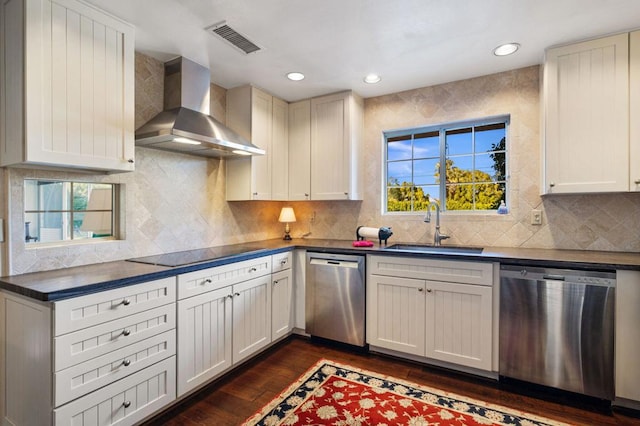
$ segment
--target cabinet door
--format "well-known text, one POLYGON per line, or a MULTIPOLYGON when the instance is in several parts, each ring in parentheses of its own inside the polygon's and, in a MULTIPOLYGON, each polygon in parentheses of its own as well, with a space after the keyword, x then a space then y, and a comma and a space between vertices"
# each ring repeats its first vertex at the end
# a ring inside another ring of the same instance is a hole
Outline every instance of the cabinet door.
POLYGON ((629 187, 629 50, 628 33, 547 50, 544 80, 545 132, 544 158, 545 166, 545 193, 578 193, 628 191, 629 187))
POLYGON ((425 356, 425 298, 424 293, 425 281, 420 280, 371 275, 367 279, 367 342, 371 345, 420 356, 425 356))
POLYGON ((487 286, 471 285, 432 281, 426 281, 426 357, 439 360, 484 370, 491 371, 492 337, 492 288, 487 286))
POLYGON ((25 2, 24 21, 29 25, 19 49, 11 48, 8 52, 24 49, 23 55, 13 58, 24 62, 24 68, 12 66, 4 78, 24 85, 9 92, 10 96, 25 96, 16 105, 25 104, 23 121, 7 121, 7 125, 23 127, 23 130, 8 133, 12 138, 4 141, 2 165, 22 163, 104 170, 133 171, 134 144, 134 28, 127 24, 85 3, 72 0, 36 0, 25 2), (24 72, 24 79, 16 80, 15 72, 24 72))
POLYGON ((640 380, 640 365, 638 361, 638 354, 640 350, 640 310, 640 271, 617 270, 615 316, 615 387, 616 403, 638 409, 640 402, 640 388, 638 384, 640 380), (623 401, 635 401, 630 405, 623 401))
POLYGON ((271 200, 288 200, 289 183, 288 185, 289 176, 288 169, 289 165, 288 156, 288 106, 287 102, 274 97, 272 107, 272 131, 271 152, 267 155, 271 155, 271 200))
POLYGON ((637 118, 640 117, 640 31, 635 31, 630 34, 630 94, 630 162, 630 178, 629 187, 631 191, 640 191, 640 120, 637 118))
POLYGON ((310 176, 311 162, 311 121, 310 100, 304 100, 289 105, 289 200, 309 200, 311 189, 310 176))
POLYGON ((251 199, 256 200, 271 200, 272 196, 271 185, 271 180, 272 134, 272 116, 273 112, 272 101, 272 96, 265 93, 253 87, 252 92, 251 120, 252 124, 251 135, 251 142, 266 151, 265 155, 250 156, 252 173, 251 176, 251 199))
POLYGON ((271 342, 271 276, 266 276, 244 282, 233 286, 233 360, 234 364, 248 357, 271 342))
POLYGON ((177 375, 178 395, 182 395, 219 374, 231 366, 232 362, 231 346, 232 342, 231 336, 232 304, 227 301, 231 299, 231 286, 222 289, 213 291, 179 301, 177 306, 178 318, 178 370, 177 375))
POLYGON ((350 155, 348 143, 349 133, 348 123, 349 111, 349 99, 344 93, 311 99, 311 188, 313 200, 342 200, 349 199, 349 175, 350 155))
POLYGON ((292 295, 293 297, 292 286, 293 282, 291 269, 276 273, 272 275, 272 340, 274 341, 289 334, 292 328, 292 295))

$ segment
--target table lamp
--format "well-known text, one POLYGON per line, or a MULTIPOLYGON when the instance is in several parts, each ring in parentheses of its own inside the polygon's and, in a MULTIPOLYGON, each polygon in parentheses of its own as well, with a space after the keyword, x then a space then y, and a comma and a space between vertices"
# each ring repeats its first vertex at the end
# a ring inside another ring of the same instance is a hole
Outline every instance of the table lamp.
POLYGON ((283 207, 280 214, 278 221, 285 224, 285 234, 282 240, 291 240, 289 223, 296 222, 296 219, 294 211, 292 207, 283 207))

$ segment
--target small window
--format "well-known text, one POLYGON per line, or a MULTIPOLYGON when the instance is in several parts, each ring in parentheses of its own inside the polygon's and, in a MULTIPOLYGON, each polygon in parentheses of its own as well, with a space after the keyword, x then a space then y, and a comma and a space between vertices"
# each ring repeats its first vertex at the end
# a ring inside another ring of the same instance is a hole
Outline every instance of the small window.
POLYGON ((26 244, 82 240, 98 238, 109 239, 114 237, 116 228, 114 211, 117 211, 117 185, 112 184, 26 179, 25 184, 24 202, 25 206, 25 240, 26 244))
POLYGON ((507 204, 506 170, 508 117, 495 117, 493 118, 462 123, 454 123, 397 131, 385 132, 386 161, 385 186, 385 212, 414 212, 425 211, 430 202, 436 202, 442 210, 475 211, 497 210, 502 200, 507 204))

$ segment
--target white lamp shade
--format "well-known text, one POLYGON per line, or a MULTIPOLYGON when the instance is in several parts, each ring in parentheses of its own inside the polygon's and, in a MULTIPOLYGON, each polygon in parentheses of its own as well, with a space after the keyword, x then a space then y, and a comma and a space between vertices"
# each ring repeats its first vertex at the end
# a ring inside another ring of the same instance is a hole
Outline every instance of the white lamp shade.
POLYGON ((292 207, 283 207, 280 213, 280 215, 278 221, 284 223, 296 222, 296 219, 294 211, 292 207))

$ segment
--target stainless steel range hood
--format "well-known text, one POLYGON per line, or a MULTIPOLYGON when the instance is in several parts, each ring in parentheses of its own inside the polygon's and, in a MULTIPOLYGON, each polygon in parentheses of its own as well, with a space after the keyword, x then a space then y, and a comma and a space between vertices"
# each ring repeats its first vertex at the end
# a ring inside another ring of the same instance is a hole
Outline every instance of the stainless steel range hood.
POLYGON ((180 57, 165 63, 164 96, 164 110, 138 129, 135 136, 137 146, 145 147, 209 157, 221 157, 245 155, 264 155, 265 151, 254 145, 209 115, 210 85, 210 73, 208 69, 187 59, 180 57))

